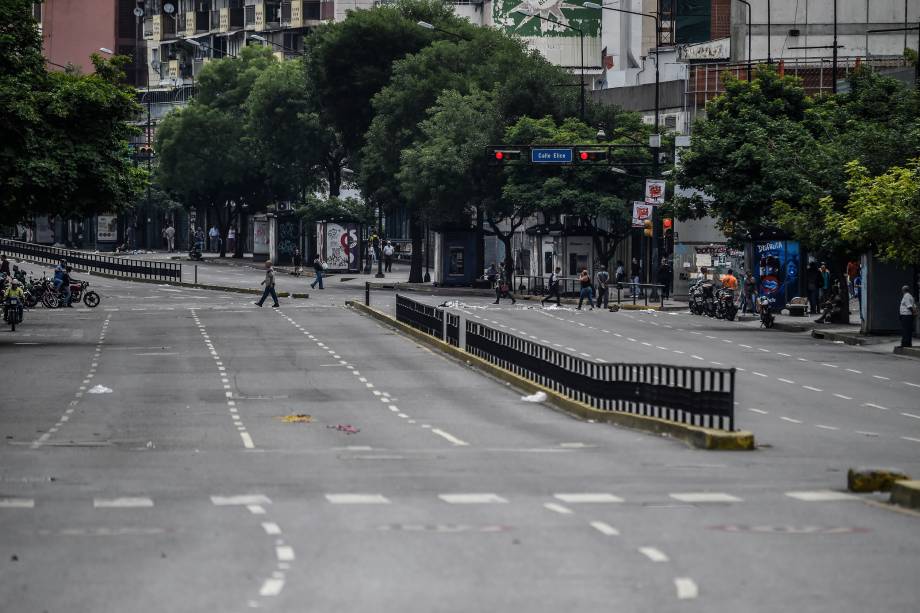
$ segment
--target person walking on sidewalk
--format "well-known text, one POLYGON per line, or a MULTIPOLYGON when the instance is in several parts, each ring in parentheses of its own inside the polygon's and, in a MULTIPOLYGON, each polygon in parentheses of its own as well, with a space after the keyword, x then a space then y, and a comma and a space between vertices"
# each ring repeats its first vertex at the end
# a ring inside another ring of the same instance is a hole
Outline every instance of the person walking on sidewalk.
POLYGON ((593 290, 590 277, 588 273, 587 269, 583 269, 579 277, 580 288, 579 299, 577 310, 581 310, 585 298, 588 298, 588 303, 592 311, 594 310, 593 299, 593 290))
POLYGON ((902 297, 899 308, 899 315, 902 331, 901 347, 912 347, 912 339, 915 319, 918 314, 918 306, 913 296, 910 291, 910 287, 906 285, 902 287, 902 297))
POLYGON ((302 264, 303 258, 301 252, 299 248, 295 248, 292 258, 293 266, 294 267, 293 274, 296 276, 300 276, 302 272, 302 264))
POLYGON ((384 264, 384 272, 392 272, 393 257, 395 252, 394 246, 387 240, 383 248, 384 264))
POLYGON ((667 259, 662 259, 661 263, 658 269, 657 278, 657 282, 661 287, 661 291, 664 299, 668 301, 670 294, 670 288, 673 277, 673 269, 667 259))
POLYGON ((212 225, 212 226, 208 233, 210 242, 210 251, 214 252, 218 252, 220 248, 219 232, 216 225, 212 225))
POLYGON ((819 290, 821 282, 821 276, 816 263, 813 261, 809 263, 805 273, 807 294, 810 310, 810 314, 817 314, 819 302, 819 290))
POLYGON ((743 314, 748 312, 748 307, 752 313, 756 312, 755 300, 757 292, 756 281, 752 271, 748 271, 743 282, 741 298, 741 311, 743 314))
POLYGON ((600 265, 599 270, 595 275, 595 282, 597 289, 597 299, 596 304, 597 308, 608 308, 609 292, 609 274, 604 265, 600 265))
POLYGON ((554 271, 550 273, 549 282, 549 292, 541 301, 541 307, 555 295, 557 307, 561 305, 559 286, 560 288, 560 280, 559 275, 561 271, 561 267, 556 267, 554 271))
POLYGON ((630 297, 642 297, 644 293, 640 287, 641 265, 639 259, 634 257, 631 263, 630 275, 632 283, 631 293, 630 297))
POLYGON ((499 280, 495 290, 496 294, 496 301, 492 304, 499 304, 501 298, 511 298, 512 304, 516 304, 516 300, 510 285, 503 275, 499 280))
POLYGON ((309 286, 314 289, 318 283, 320 291, 324 289, 323 282, 323 273, 325 269, 325 265, 318 254, 315 254, 314 256, 312 265, 315 273, 315 279, 313 283, 309 286))
POLYGON ((276 308, 280 306, 275 289, 275 276, 271 260, 265 261, 266 271, 265 278, 261 284, 265 286, 261 299, 255 303, 257 306, 262 307, 265 300, 270 294, 274 302, 272 306, 276 308))
POLYGON ((829 300, 831 290, 830 273, 825 263, 822 262, 819 269, 819 304, 823 306, 824 303, 829 300))
POLYGON ((164 235, 166 239, 168 252, 173 252, 175 249, 175 236, 176 232, 174 227, 170 223, 164 230, 164 235))

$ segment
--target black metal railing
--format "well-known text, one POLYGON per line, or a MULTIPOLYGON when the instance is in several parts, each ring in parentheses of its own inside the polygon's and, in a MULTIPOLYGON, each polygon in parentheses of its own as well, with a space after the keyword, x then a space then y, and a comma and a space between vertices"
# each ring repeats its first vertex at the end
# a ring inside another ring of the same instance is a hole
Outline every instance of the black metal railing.
POLYGON ((397 319, 534 382, 601 410, 623 412, 703 427, 734 431, 734 395, 735 369, 707 368, 663 364, 601 363, 585 359, 467 319, 464 326, 464 338, 461 344, 461 315, 417 302, 397 294, 397 319), (447 322, 445 339, 444 320, 446 315, 447 322))
POLYGON ((443 310, 414 301, 397 294, 396 299, 397 319, 430 335, 442 338, 443 334, 443 310))
POLYGON ((101 272, 123 277, 178 281, 182 281, 182 268, 180 263, 158 262, 129 259, 116 256, 104 256, 37 244, 5 239, 0 239, 0 252, 35 262, 55 264, 64 258, 74 268, 95 272, 101 272))
MULTIPOLYGON (((609 302, 619 304, 626 303, 637 304, 641 302, 648 306, 651 299, 653 303, 658 302, 663 308, 664 302, 664 286, 659 284, 636 284, 625 281, 619 283, 612 281, 608 284, 608 296, 609 302)), ((548 276, 515 275, 513 288, 517 293, 529 295, 545 295, 549 293, 549 285, 548 276)), ((581 287, 577 277, 559 277, 560 293, 562 297, 578 298, 581 287)), ((597 289, 595 288, 595 300, 597 297, 597 289)))

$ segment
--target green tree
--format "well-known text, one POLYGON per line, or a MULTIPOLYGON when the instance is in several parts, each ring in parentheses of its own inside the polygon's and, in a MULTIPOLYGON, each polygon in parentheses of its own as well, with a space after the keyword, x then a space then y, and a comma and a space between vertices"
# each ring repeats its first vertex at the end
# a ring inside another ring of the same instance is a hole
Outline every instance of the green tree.
POLYGON ((878 176, 872 176, 867 168, 854 161, 847 165, 849 177, 847 184, 849 198, 844 212, 838 212, 827 198, 821 201, 829 223, 839 231, 843 239, 854 244, 861 250, 874 252, 883 260, 908 268, 920 265, 920 159, 913 159, 909 164, 890 168, 878 176))
POLYGON ((812 253, 827 261, 841 288, 845 286, 845 264, 860 247, 831 218, 846 211, 850 195, 847 189, 847 164, 855 160, 873 176, 920 154, 920 97, 901 83, 862 68, 851 75, 849 91, 835 96, 806 97, 800 81, 792 77, 783 78, 763 67, 752 84, 725 77, 726 93, 707 105, 707 118, 695 125, 691 149, 683 156, 677 180, 683 185, 703 191, 711 200, 697 197, 676 202, 679 213, 686 216, 714 215, 725 233, 738 241, 785 236, 798 240, 812 253))
POLYGON ((419 50, 431 41, 431 33, 416 24, 420 20, 432 23, 440 23, 453 17, 450 6, 438 0, 402 0, 370 9, 350 12, 345 20, 319 27, 307 40, 306 70, 321 117, 339 133, 346 151, 354 159, 364 143, 364 138, 374 113, 369 101, 389 82, 393 62, 419 50))
MULTIPOLYGON (((211 62, 201 71, 198 96, 185 108, 168 115, 158 129, 156 148, 159 159, 157 174, 158 183, 166 188, 187 206, 205 206, 215 213, 222 239, 220 257, 226 256, 227 235, 230 227, 238 225, 244 206, 249 213, 257 212, 291 187, 277 178, 285 173, 277 168, 273 180, 259 156, 259 149, 247 129, 249 117, 248 101, 258 78, 277 62, 269 49, 257 47, 245 47, 238 58, 225 58, 211 62)), ((243 241, 238 241, 236 257, 242 256, 243 241)), ((239 235, 243 235, 245 228, 240 228, 239 235)))

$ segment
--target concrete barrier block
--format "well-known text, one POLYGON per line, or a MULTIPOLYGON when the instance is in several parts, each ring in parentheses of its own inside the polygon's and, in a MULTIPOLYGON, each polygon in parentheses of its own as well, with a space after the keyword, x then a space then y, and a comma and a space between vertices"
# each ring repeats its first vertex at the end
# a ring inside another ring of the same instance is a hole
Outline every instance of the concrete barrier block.
POLYGON ((916 480, 904 480, 895 482, 892 487, 890 501, 895 504, 920 511, 920 481, 916 480))
POLYGON ((881 491, 884 492, 891 491, 893 485, 896 481, 903 480, 910 480, 910 476, 898 469, 884 468, 852 468, 848 470, 847 483, 849 491, 865 493, 881 491))

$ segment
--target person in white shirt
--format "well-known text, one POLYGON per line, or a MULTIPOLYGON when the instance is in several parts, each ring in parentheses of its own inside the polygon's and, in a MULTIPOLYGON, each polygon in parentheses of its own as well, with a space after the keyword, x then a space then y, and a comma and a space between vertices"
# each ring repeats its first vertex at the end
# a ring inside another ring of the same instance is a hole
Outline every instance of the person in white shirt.
POLYGON ((901 347, 911 347, 915 318, 918 312, 918 308, 913 296, 910 291, 910 287, 906 285, 902 287, 902 297, 899 308, 899 317, 902 329, 902 336, 901 347))
POLYGON ((384 272, 391 272, 392 270, 393 257, 395 250, 391 242, 387 240, 383 248, 384 262, 384 272))

